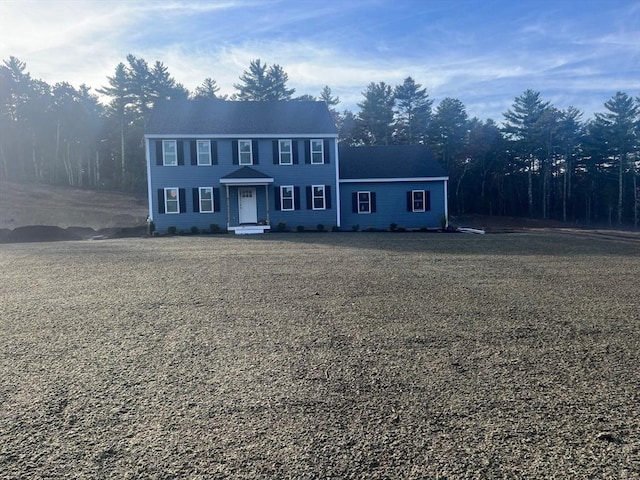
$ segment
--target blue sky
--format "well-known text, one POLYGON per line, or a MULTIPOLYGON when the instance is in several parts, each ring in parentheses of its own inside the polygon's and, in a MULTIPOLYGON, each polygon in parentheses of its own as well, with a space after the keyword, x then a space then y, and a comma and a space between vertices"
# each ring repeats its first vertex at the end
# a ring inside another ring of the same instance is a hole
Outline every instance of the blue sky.
POLYGON ((280 64, 289 75, 289 85, 299 94, 318 95, 325 84, 343 101, 337 108, 355 110, 368 83, 383 81, 394 86, 410 75, 425 87, 435 106, 445 97, 456 97, 464 103, 470 116, 502 122, 502 113, 512 105, 514 98, 529 88, 541 92, 543 98, 561 109, 572 105, 585 112, 585 119, 604 109, 603 104, 619 90, 640 97, 640 0, 338 0, 274 0, 166 1, 0 0, 0 55, 3 60, 12 55, 25 62, 31 75, 51 83, 67 81, 77 87, 83 82, 94 88, 104 86, 117 65, 129 52, 150 62, 161 60, 176 79, 192 91, 207 77, 215 78, 223 93, 234 94, 233 85, 253 59, 280 64))

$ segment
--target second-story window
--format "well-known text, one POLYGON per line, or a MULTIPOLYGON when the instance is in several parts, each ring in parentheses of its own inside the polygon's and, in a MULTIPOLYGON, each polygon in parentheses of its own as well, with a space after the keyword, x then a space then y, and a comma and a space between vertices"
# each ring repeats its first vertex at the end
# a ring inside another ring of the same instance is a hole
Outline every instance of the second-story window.
POLYGON ((238 144, 239 162, 240 165, 253 165, 252 146, 252 140, 238 140, 238 144))
POLYGON ((322 139, 313 139, 310 141, 311 157, 311 164, 324 164, 324 147, 323 143, 324 143, 322 139))
POLYGON ((293 163, 292 152, 292 140, 278 140, 279 148, 279 164, 284 165, 290 165, 293 163))
POLYGON ((197 140, 197 164, 202 166, 207 165, 211 165, 211 144, 209 140, 197 140))
POLYGON ((162 140, 163 160, 163 165, 168 166, 173 166, 178 165, 177 148, 177 142, 174 140, 162 140))

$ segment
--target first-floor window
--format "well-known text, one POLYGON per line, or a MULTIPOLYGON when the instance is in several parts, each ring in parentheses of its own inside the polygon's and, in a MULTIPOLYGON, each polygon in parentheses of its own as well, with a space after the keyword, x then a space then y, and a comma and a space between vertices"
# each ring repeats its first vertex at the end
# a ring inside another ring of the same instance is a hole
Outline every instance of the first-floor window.
POLYGON ((280 186, 280 194, 281 210, 286 211, 290 211, 294 210, 294 190, 293 186, 280 186))
POLYGON ((368 191, 361 191, 357 192, 358 204, 358 213, 371 213, 371 193, 368 191))
POLYGON ((179 189, 172 187, 170 188, 164 188, 165 213, 169 214, 180 213, 179 194, 179 189))
POLYGON ((412 211, 417 212, 425 212, 425 190, 412 190, 412 211))
POLYGON ((325 185, 312 185, 312 206, 313 210, 323 210, 326 208, 325 195, 325 185))
POLYGON ((199 213, 210 213, 214 212, 213 189, 212 187, 199 187, 199 213))

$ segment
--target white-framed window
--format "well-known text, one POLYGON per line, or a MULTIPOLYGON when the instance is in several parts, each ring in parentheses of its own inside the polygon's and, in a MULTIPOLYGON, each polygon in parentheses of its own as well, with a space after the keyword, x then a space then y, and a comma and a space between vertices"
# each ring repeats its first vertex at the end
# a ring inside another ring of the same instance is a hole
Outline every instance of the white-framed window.
POLYGON ((213 187, 199 187, 199 213, 214 213, 213 187))
POLYGON ((324 164, 324 143, 322 139, 311 139, 310 144, 311 164, 324 164))
POLYGON ((176 214, 180 213, 180 209, 179 188, 175 187, 171 187, 167 188, 164 188, 165 214, 176 214))
POLYGON ((281 204, 280 206, 282 211, 292 211, 295 209, 294 196, 294 186, 280 186, 280 200, 281 204))
POLYGON ((292 141, 287 139, 278 141, 279 153, 279 164, 284 165, 289 165, 293 164, 292 141))
POLYGON ((162 140, 163 160, 163 166, 174 166, 178 165, 177 146, 176 140, 162 140))
POLYGON ((425 190, 412 190, 412 212, 425 212, 425 190))
POLYGON ((212 161, 211 160, 211 144, 209 140, 197 140, 197 165, 202 166, 210 166, 212 161))
POLYGON ((326 208, 325 193, 325 185, 312 185, 312 210, 323 210, 326 208))
POLYGON ((357 191, 358 211, 359 214, 366 214, 371 213, 371 192, 367 191, 357 191))
POLYGON ((252 165, 253 163, 252 144, 252 140, 238 140, 238 154, 239 156, 238 160, 240 165, 252 165))

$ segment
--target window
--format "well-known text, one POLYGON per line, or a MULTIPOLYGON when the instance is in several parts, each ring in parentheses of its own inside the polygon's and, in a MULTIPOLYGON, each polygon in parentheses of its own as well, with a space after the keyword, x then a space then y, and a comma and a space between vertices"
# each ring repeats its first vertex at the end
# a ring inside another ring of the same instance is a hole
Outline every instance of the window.
POLYGON ((325 185, 312 185, 312 210, 325 210, 325 185))
POLYGON ((172 188, 164 188, 165 213, 170 214, 175 214, 180 213, 179 189, 171 187, 172 188))
POLYGON ((199 213, 214 213, 213 189, 212 187, 199 187, 199 213))
POLYGON ((212 161, 211 160, 211 144, 209 140, 197 140, 197 165, 205 166, 211 165, 212 161))
POLYGON ((162 140, 163 156, 163 165, 168 166, 174 166, 178 164, 177 147, 175 140, 162 140))
POLYGON ((313 139, 310 141, 311 157, 311 164, 324 164, 324 147, 323 143, 324 143, 322 139, 313 139))
POLYGON ((279 164, 284 165, 289 165, 293 164, 292 151, 292 144, 291 140, 278 140, 279 150, 279 164))
POLYGON ((293 186, 280 186, 280 201, 281 205, 280 206, 282 211, 292 211, 295 209, 294 204, 294 190, 293 186))
POLYGON ((412 212, 425 212, 425 190, 414 190, 411 192, 412 200, 412 212))
POLYGON ((371 213, 371 193, 367 191, 363 191, 361 192, 357 192, 358 204, 358 209, 357 213, 363 214, 364 213, 371 213))
POLYGON ((252 146, 252 140, 238 140, 239 164, 242 165, 253 165, 252 146))

